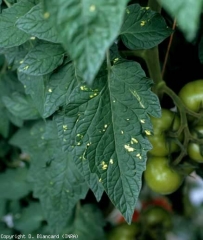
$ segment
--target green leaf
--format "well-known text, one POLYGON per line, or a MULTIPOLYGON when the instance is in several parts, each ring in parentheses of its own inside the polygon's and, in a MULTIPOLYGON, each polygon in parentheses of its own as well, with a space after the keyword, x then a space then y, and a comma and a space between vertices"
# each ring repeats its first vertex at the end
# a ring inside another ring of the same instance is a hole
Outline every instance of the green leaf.
POLYGON ((57 31, 53 26, 53 24, 49 17, 47 17, 47 15, 43 13, 43 9, 42 4, 39 4, 34 7, 26 14, 20 18, 19 19, 16 24, 17 27, 25 32, 35 36, 36 37, 40 39, 41 39, 56 43, 59 42, 59 39, 57 31))
POLYGON ((83 178, 73 162, 71 155, 66 153, 61 150, 61 146, 54 122, 47 122, 47 124, 41 123, 35 124, 31 129, 27 128, 21 129, 13 137, 10 142, 15 145, 21 147, 23 151, 29 152, 32 159, 32 163, 30 171, 30 179, 34 185, 34 196, 39 198, 47 220, 53 232, 58 233, 65 227, 69 218, 72 214, 73 209, 78 201, 86 196, 88 188, 83 178))
POLYGON ((30 37, 30 35, 18 29, 15 24, 18 18, 22 16, 30 10, 34 5, 35 1, 33 0, 23 0, 6 9, 2 11, 2 13, 0 16, 0 33, 1 31, 0 40, 0 47, 11 47, 18 46, 22 44, 27 41, 30 37))
POLYGON ((198 29, 199 27, 200 19, 200 15, 202 10, 203 2, 202 0, 190 1, 192 0, 175 0, 177 1, 171 0, 167 0, 163 1, 159 0, 164 9, 169 13, 172 17, 177 19, 177 23, 179 27, 183 32, 185 36, 188 41, 192 41, 195 37, 198 29))
POLYGON ((25 196, 31 191, 31 187, 33 187, 27 181, 27 169, 25 168, 18 168, 14 170, 12 169, 8 169, 5 173, 1 173, 0 176, 0 193, 1 191, 0 198, 2 199, 17 200, 25 196))
POLYGON ((45 93, 44 114, 44 118, 48 117, 56 111, 60 106, 65 105, 68 100, 69 96, 73 89, 77 84, 78 79, 74 65, 72 63, 68 63, 63 66, 60 67, 57 72, 52 74, 47 84, 46 85, 45 93))
POLYGON ((44 80, 45 77, 41 76, 32 76, 25 74, 21 72, 18 72, 18 77, 20 82, 24 85, 25 93, 30 95, 33 101, 33 103, 36 108, 42 117, 43 117, 44 111, 45 91, 44 80))
POLYGON ((7 138, 9 133, 9 119, 7 115, 8 114, 5 114, 6 109, 3 105, 2 107, 0 102, 0 135, 1 135, 5 138, 7 138))
POLYGON ((101 240, 105 239, 104 231, 103 228, 105 224, 102 214, 98 208, 94 205, 87 204, 82 206, 77 210, 77 211, 75 215, 76 216, 74 220, 73 221, 72 226, 67 229, 67 232, 73 233, 74 237, 74 234, 77 234, 80 240, 93 240, 98 239, 96 240, 101 240))
POLYGON ((160 43, 172 33, 171 29, 168 28, 164 19, 160 14, 153 11, 148 7, 142 7, 138 4, 134 4, 127 7, 123 24, 121 28, 120 36, 123 42, 127 48, 132 49, 147 49, 152 48, 160 43))
POLYGON ((203 37, 202 35, 200 42, 199 41, 198 51, 199 59, 202 65, 203 63, 203 37))
POLYGON ((44 75, 51 72, 55 69, 62 63, 64 55, 64 50, 61 45, 47 42, 41 42, 29 51, 22 63, 18 69, 21 72, 31 75, 37 76, 44 75))
POLYGON ((14 228, 24 234, 28 234, 31 233, 36 230, 40 227, 42 222, 44 219, 42 212, 44 212, 41 210, 43 210, 39 202, 31 202, 29 206, 23 209, 22 213, 21 213, 19 218, 15 219, 14 220, 14 228))
POLYGON ((8 111, 9 111, 15 116, 23 120, 29 120, 36 119, 40 117, 39 113, 34 105, 33 101, 32 100, 29 96, 23 95, 17 92, 15 92, 9 97, 5 96, 3 97, 3 101, 8 111))
POLYGON ((104 59, 106 50, 109 48, 117 36, 121 26, 125 8, 128 0, 114 0, 108 1, 98 0, 93 2, 89 0, 79 1, 81 0, 62 0, 60 1, 50 0, 46 2, 48 11, 46 14, 49 15, 56 27, 62 43, 69 53, 71 58, 74 60, 77 69, 81 72, 84 79, 88 84, 92 83, 104 59))
POLYGON ((6 199, 0 199, 0 219, 2 219, 2 218, 6 213, 6 201, 7 203, 6 199))
POLYGON ((74 89, 69 99, 69 103, 64 112, 65 117, 62 125, 57 123, 61 121, 56 118, 58 129, 58 133, 63 142, 64 150, 73 151, 74 159, 83 175, 86 176, 88 170, 82 171, 84 162, 88 162, 89 166, 89 172, 98 174, 97 182, 102 184, 109 197, 113 203, 121 212, 129 223, 134 210, 141 186, 141 178, 146 166, 147 152, 152 147, 146 136, 152 132, 152 126, 150 120, 149 114, 155 117, 160 117, 161 113, 158 98, 150 89, 152 81, 147 79, 139 64, 134 62, 122 62, 111 67, 110 75, 107 78, 107 71, 102 72, 98 75, 94 84, 91 89, 86 84, 82 84, 74 89))

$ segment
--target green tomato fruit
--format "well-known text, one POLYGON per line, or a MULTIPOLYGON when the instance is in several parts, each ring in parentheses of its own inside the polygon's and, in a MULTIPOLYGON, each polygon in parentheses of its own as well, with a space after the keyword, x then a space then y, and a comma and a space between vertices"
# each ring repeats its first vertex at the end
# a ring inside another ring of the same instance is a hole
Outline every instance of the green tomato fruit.
POLYGON ((180 90, 179 95, 179 96, 185 105, 187 107, 191 110, 195 112, 199 112, 203 106, 203 80, 197 80, 188 83, 180 90))
MULTIPOLYGON (((189 157, 193 160, 199 163, 203 163, 203 145, 201 145, 197 143, 192 142, 188 144, 188 148, 187 149, 189 157)), ((196 126, 191 132, 191 133, 194 137, 201 138, 203 137, 203 126, 196 126)))
POLYGON ((166 210, 161 207, 157 206, 152 206, 150 207, 149 207, 141 213, 141 220, 145 225, 146 226, 151 227, 155 227, 153 226, 159 225, 166 230, 169 230, 172 226, 172 220, 171 213, 170 213, 166 210))
POLYGON ((133 222, 135 223, 131 223, 131 225, 129 225, 126 223, 119 224, 119 225, 115 227, 108 233, 107 238, 109 240, 132 240, 136 239, 136 237, 140 232, 140 225, 141 224, 133 222))
POLYGON ((174 192, 179 188, 183 181, 184 177, 183 175, 178 172, 169 165, 168 160, 166 157, 153 157, 153 156, 148 159, 145 172, 144 171, 144 176, 146 183, 149 187, 152 190, 160 194, 170 194, 174 192))
MULTIPOLYGON (((154 156, 161 157, 167 156, 170 152, 171 153, 175 152, 179 150, 179 147, 175 142, 171 141, 172 142, 167 141, 166 136, 168 131, 177 131, 179 128, 180 124, 180 120, 178 116, 171 111, 166 109, 162 109, 162 114, 161 118, 157 118, 151 117, 151 121, 153 126, 153 133, 155 133, 151 136, 147 136, 153 148, 149 151, 149 153, 154 156)), ((181 140, 181 136, 180 139, 178 140, 181 140)))

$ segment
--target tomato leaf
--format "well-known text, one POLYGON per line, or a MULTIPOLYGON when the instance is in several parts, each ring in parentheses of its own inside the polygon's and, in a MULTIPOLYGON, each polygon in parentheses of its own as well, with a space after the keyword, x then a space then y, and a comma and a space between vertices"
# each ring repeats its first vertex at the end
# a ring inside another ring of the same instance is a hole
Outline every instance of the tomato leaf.
POLYGON ((46 218, 53 233, 59 233, 65 227, 75 205, 79 199, 83 199, 86 195, 88 189, 83 177, 77 169, 70 154, 65 153, 61 150, 60 143, 54 122, 47 122, 47 124, 41 123, 37 123, 30 129, 20 129, 13 137, 10 142, 30 154, 32 161, 30 172, 30 181, 32 181, 34 185, 34 196, 40 199, 46 218))
POLYGON ((168 28, 164 19, 160 14, 153 11, 148 7, 142 7, 138 4, 134 4, 127 7, 123 24, 121 28, 120 36, 124 44, 130 49, 148 49, 158 45, 160 43, 172 33, 171 29, 168 28))
POLYGON ((66 114, 61 122, 61 116, 56 117, 59 135, 63 141, 64 150, 73 151, 73 155, 81 173, 85 176, 87 181, 92 172, 97 175, 97 185, 101 183, 113 203, 122 213, 128 222, 130 222, 141 186, 141 177, 146 165, 146 153, 152 147, 146 136, 153 130, 148 113, 158 118, 160 115, 160 108, 157 96, 150 91, 152 81, 147 79, 139 64, 134 62, 122 62, 111 67, 109 76, 105 69, 99 73, 94 84, 91 88, 83 83, 76 87, 71 94, 68 104, 61 115, 66 114), (89 164, 88 168, 85 166, 89 164))
POLYGON ((22 16, 30 10, 34 5, 35 1, 33 0, 23 0, 19 2, 10 7, 11 8, 4 9, 0 15, 0 30, 3 34, 0 35, 0 47, 9 47, 18 46, 22 44, 27 41, 30 37, 30 35, 18 29, 15 24, 18 18, 22 16))
POLYGON ((89 0, 79 1, 81 0, 63 0, 59 1, 51 0, 47 2, 47 10, 46 14, 49 15, 56 27, 61 41, 64 45, 79 70, 82 74, 83 78, 88 84, 92 84, 93 80, 101 65, 104 59, 106 50, 109 48, 117 36, 122 22, 125 7, 128 1, 129 0, 119 0, 121 1, 114 0, 108 1, 98 0, 93 2, 89 0))
POLYGON ((32 8, 29 12, 17 20, 19 21, 16 22, 16 26, 23 31, 32 35, 40 39, 49 41, 50 42, 58 43, 59 41, 59 39, 58 34, 56 30, 53 26, 53 24, 49 17, 46 17, 43 12, 43 7, 41 3, 32 8))
POLYGON ((105 239, 104 231, 103 228, 105 224, 102 214, 99 210, 95 205, 94 205, 87 204, 82 206, 77 210, 77 214, 74 215, 77 216, 73 219, 72 226, 68 227, 65 231, 75 234, 77 234, 80 239, 83 240, 95 240, 95 235, 97 240, 101 240, 105 239), (91 228, 91 232, 89 231, 91 228))
POLYGON ((8 111, 10 111, 14 116, 18 117, 23 120, 29 120, 36 119, 40 117, 39 113, 36 108, 31 98, 28 96, 21 94, 17 93, 19 92, 15 92, 10 96, 5 96, 2 98, 5 105, 8 111))
POLYGON ((0 192, 1 190, 0 198, 2 199, 17 200, 27 195, 32 189, 32 185, 27 182, 27 178, 28 172, 26 168, 19 168, 15 169, 9 169, 5 172, 0 174, 0 192))
POLYGON ((199 59, 202 65, 203 63, 203 34, 199 43, 198 50, 199 59))
POLYGON ((47 42, 39 42, 35 47, 31 49, 22 62, 22 63, 18 69, 21 72, 35 76, 44 75, 51 72, 61 64, 63 60, 64 54, 64 50, 61 45, 47 42))
POLYGON ((177 19, 177 23, 179 27, 183 32, 185 36, 188 41, 192 41, 195 37, 199 26, 200 20, 200 15, 202 10, 203 2, 202 0, 190 1, 192 0, 177 0, 175 1, 171 0, 167 0, 163 1, 159 0, 161 5, 165 8, 165 9, 172 17, 177 19))

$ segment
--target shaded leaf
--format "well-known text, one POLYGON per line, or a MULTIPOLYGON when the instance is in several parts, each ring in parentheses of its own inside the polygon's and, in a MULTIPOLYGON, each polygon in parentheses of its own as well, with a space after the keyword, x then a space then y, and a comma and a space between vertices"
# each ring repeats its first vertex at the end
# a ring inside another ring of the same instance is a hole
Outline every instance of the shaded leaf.
POLYGON ((160 117, 160 106, 157 96, 150 91, 152 81, 147 79, 139 64, 134 62, 121 62, 123 63, 112 65, 109 77, 105 70, 100 72, 92 88, 82 84, 75 88, 69 99, 69 103, 64 111, 65 115, 62 125, 60 122, 61 116, 56 117, 59 135, 63 142, 64 150, 73 151, 74 158, 81 172, 85 177, 89 175, 88 171, 97 174, 97 182, 102 184, 109 197, 113 203, 121 212, 129 223, 130 222, 141 186, 141 178, 146 166, 146 153, 152 147, 146 136, 152 132, 152 127, 148 113, 155 117, 160 117), (87 162, 89 169, 83 167, 85 162, 87 162))
POLYGON ((18 69, 21 72, 31 75, 37 76, 44 75, 51 72, 61 64, 63 60, 64 54, 64 50, 61 45, 52 43, 45 42, 41 42, 28 52, 22 63, 18 69))
POLYGON ((3 97, 3 101, 8 111, 9 111, 15 116, 23 120, 29 120, 36 119, 40 117, 39 113, 34 105, 34 104, 31 98, 28 96, 17 93, 19 92, 15 92, 9 97, 5 96, 3 97))
POLYGON ((42 212, 43 212, 40 203, 36 202, 31 202, 29 206, 23 209, 22 213, 21 213, 19 218, 15 219, 14 220, 14 228, 18 230, 22 233, 24 234, 28 234, 31 233, 39 228, 41 224, 44 219, 42 212))
POLYGON ((153 11, 148 7, 142 7, 138 4, 134 4, 127 7, 123 24, 121 28, 120 36, 124 44, 130 49, 148 49, 158 45, 160 43, 173 32, 168 28, 164 19, 160 14, 153 11))
POLYGON ((83 79, 89 84, 92 83, 104 59, 106 50, 109 48, 119 33, 120 26, 121 26, 125 8, 128 0, 119 0, 121 1, 114 0, 108 1, 98 0, 93 2, 89 0, 84 0, 81 5, 81 0, 63 0, 59 1, 51 0, 46 2, 47 8, 47 14, 49 14, 53 22, 56 26, 60 39, 69 53, 72 59, 75 61, 76 67, 82 74, 83 79))
POLYGON ((199 59, 202 65, 203 63, 203 37, 202 35, 200 42, 199 41, 199 46, 197 47, 199 47, 198 51, 199 59))
POLYGON ((77 169, 70 154, 65 153, 61 150, 60 143, 54 122, 48 122, 47 124, 41 123, 35 124, 31 129, 27 128, 21 129, 14 135, 10 142, 14 145, 21 147, 22 150, 28 152, 32 159, 32 163, 30 173, 30 181, 32 181, 34 185, 34 195, 40 199, 46 218, 53 233, 58 233, 64 229, 69 218, 72 217, 72 212, 75 205, 79 200, 85 197, 88 189, 83 177, 77 169))
POLYGON ((31 191, 32 187, 32 185, 27 182, 27 175, 28 173, 26 168, 18 168, 14 170, 12 169, 8 169, 5 173, 1 173, 0 176, 0 193, 1 191, 0 197, 1 199, 5 199, 16 200, 21 198, 25 196, 31 191))
POLYGON ((163 1, 159 0, 161 5, 165 8, 165 9, 172 17, 177 19, 177 23, 179 27, 183 32, 185 36, 188 41, 192 41, 195 37, 199 26, 200 20, 200 15, 202 10, 203 2, 202 0, 190 1, 192 0, 177 0, 175 1, 171 0, 167 0, 163 1))
POLYGON ((16 24, 17 27, 25 32, 35 36, 41 39, 56 43, 59 42, 58 34, 56 30, 53 26, 52 20, 51 22, 48 16, 47 18, 47 15, 43 13, 43 9, 42 4, 39 4, 34 7, 26 14, 20 18, 19 19, 16 24))
POLYGON ((11 47, 18 46, 22 44, 27 41, 30 37, 30 35, 18 29, 15 24, 18 18, 22 16, 26 13, 34 6, 35 2, 34 0, 23 0, 8 8, 3 10, 1 15, 0 16, 0 32, 2 33, 0 36, 0 47, 11 47))

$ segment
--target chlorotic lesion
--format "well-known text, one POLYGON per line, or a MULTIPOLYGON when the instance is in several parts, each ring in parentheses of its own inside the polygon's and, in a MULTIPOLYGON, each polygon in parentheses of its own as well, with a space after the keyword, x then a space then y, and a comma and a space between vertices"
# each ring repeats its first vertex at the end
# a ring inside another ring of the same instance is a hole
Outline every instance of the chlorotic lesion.
POLYGON ((146 135, 150 136, 151 135, 151 131, 149 130, 145 130, 146 135))
POLYGON ((106 161, 103 161, 101 162, 102 170, 106 170, 108 167, 108 165, 104 162, 106 161))
POLYGON ((124 148, 129 152, 131 152, 135 151, 135 148, 134 148, 130 146, 129 145, 129 144, 125 145, 124 144, 124 148))
POLYGON ((137 145, 138 141, 136 138, 131 138, 131 144, 132 144, 136 143, 137 145))

